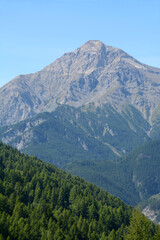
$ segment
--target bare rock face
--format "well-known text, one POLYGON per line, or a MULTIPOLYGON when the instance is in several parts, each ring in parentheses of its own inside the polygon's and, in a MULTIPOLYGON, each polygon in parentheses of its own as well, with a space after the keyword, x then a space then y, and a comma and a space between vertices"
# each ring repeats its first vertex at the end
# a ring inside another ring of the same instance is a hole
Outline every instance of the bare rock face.
POLYGON ((131 104, 140 110, 145 118, 151 122, 152 115, 159 104, 160 100, 160 69, 154 68, 143 64, 139 62, 120 49, 105 45, 99 41, 88 41, 87 43, 73 52, 64 54, 63 56, 42 70, 34 74, 22 75, 18 76, 0 89, 0 126, 9 125, 33 116, 38 113, 46 111, 52 112, 59 104, 65 104, 76 107, 88 104, 92 102, 99 106, 106 103, 109 103, 119 111, 121 111, 121 107, 126 104, 131 104))

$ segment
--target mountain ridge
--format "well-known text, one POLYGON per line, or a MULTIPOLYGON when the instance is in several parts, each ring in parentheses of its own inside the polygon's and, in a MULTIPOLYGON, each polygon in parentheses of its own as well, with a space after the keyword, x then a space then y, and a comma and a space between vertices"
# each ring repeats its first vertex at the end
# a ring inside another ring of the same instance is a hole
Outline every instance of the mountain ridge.
POLYGON ((143 118, 140 112, 131 106, 128 106, 123 109, 123 113, 118 113, 111 105, 105 105, 103 107, 97 107, 93 104, 89 104, 91 105, 79 108, 70 107, 72 106, 62 105, 58 106, 54 112, 50 113, 41 113, 32 118, 22 121, 19 123, 2 128, 0 128, 0 138, 4 143, 9 144, 28 154, 35 155, 44 160, 52 162, 57 166, 62 166, 67 162, 75 161, 83 159, 88 160, 115 159, 129 152, 142 143, 150 140, 150 136, 148 138, 147 131, 151 128, 147 121, 143 118))
POLYGON ((160 69, 151 67, 141 63, 136 60, 122 50, 108 46, 97 40, 98 41, 91 40, 89 41, 73 52, 65 54, 40 71, 33 74, 21 75, 18 76, 0 89, 0 124, 1 126, 13 124, 24 119, 32 117, 38 113, 47 111, 50 112, 54 111, 58 104, 66 104, 71 106, 78 107, 94 102, 98 106, 106 103, 110 103, 119 111, 121 111, 122 106, 128 103, 132 104, 141 111, 145 118, 149 120, 152 124, 152 114, 158 105, 159 104, 160 88, 160 69))

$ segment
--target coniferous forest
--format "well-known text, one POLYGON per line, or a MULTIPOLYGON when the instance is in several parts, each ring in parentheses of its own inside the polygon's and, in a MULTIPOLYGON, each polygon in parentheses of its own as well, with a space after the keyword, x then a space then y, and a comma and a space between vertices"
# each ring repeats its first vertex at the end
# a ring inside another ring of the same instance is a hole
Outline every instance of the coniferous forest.
POLYGON ((114 197, 110 194, 98 187, 83 180, 78 177, 72 177, 70 174, 56 168, 53 165, 47 164, 36 158, 21 153, 17 150, 0 143, 0 240, 10 240, 14 239, 25 240, 34 240, 39 239, 48 240, 53 239, 57 240, 66 239, 70 240, 74 239, 81 240, 81 239, 88 240, 136 239, 160 239, 160 230, 158 226, 151 222, 137 210, 125 204, 119 199, 114 197))

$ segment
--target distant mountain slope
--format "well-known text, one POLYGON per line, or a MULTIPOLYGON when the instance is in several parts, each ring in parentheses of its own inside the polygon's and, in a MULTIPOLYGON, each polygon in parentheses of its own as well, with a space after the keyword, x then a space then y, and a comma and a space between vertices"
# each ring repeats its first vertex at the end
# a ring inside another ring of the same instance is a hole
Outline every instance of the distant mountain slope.
POLYGON ((94 103, 89 105, 81 108, 76 108, 65 105, 61 105, 52 113, 45 113, 41 114, 12 126, 0 128, 0 138, 3 142, 11 145, 26 153, 37 156, 46 161, 49 161, 53 163, 57 166, 63 167, 66 163, 81 160, 92 160, 115 159, 129 152, 142 143, 150 140, 146 132, 151 128, 149 124, 143 117, 140 111, 131 106, 127 106, 123 109, 122 113, 118 113, 111 105, 105 105, 101 108, 95 107, 94 103))
POLYGON ((144 117, 151 122, 152 114, 154 110, 158 107, 160 96, 160 69, 150 67, 139 62, 120 49, 108 46, 99 41, 89 41, 73 52, 65 54, 54 62, 37 73, 25 75, 21 75, 17 77, 0 89, 0 124, 1 126, 13 124, 25 119, 33 116, 38 113, 46 111, 52 112, 58 104, 65 104, 77 107, 93 102, 97 105, 108 103, 114 106, 120 111, 122 106, 127 104, 131 104, 142 112, 144 117))
POLYGON ((124 240, 125 227, 129 225, 129 221, 132 212, 132 208, 124 204, 121 200, 114 197, 108 193, 92 184, 90 184, 77 177, 73 177, 61 170, 59 170, 52 165, 47 164, 35 158, 22 154, 8 146, 0 144, 0 239, 15 239, 34 240, 42 239, 44 240, 51 239, 55 240, 60 239, 80 239, 84 240, 101 239, 111 239, 111 236, 118 240, 124 240))
POLYGON ((88 161, 90 162, 82 161, 74 162, 66 165, 64 169, 75 175, 81 176, 88 181, 92 182, 101 187, 108 190, 111 193, 119 197, 124 201, 129 204, 135 205, 144 200, 160 192, 160 141, 151 141, 138 148, 129 154, 123 157, 116 161, 88 161))

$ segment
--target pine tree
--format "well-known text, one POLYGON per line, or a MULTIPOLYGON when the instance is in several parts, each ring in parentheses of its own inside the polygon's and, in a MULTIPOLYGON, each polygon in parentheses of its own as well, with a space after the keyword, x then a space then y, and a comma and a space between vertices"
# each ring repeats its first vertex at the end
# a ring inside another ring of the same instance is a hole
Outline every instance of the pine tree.
POLYGON ((127 233, 125 237, 125 240, 147 240, 152 239, 154 231, 153 226, 153 224, 139 211, 141 210, 135 210, 131 218, 129 227, 127 229, 127 233))

